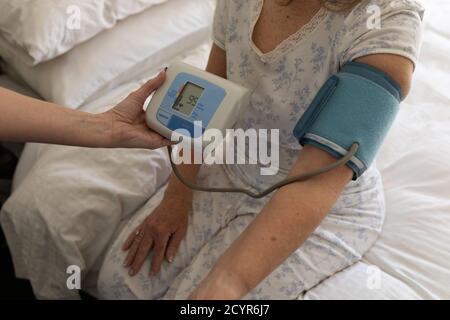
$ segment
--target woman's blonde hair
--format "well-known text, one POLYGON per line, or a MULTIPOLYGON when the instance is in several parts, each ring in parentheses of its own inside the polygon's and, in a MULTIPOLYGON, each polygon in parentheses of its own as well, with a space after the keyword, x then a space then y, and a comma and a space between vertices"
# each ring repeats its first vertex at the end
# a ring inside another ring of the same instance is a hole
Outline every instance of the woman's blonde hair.
POLYGON ((323 6, 328 9, 334 11, 340 11, 348 9, 354 6, 363 0, 321 0, 323 6))

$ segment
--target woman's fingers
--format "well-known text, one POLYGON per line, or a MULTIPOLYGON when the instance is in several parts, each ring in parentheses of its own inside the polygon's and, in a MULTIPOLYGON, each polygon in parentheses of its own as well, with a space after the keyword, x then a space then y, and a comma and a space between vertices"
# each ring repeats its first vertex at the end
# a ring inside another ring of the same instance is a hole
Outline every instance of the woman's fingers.
POLYGON ((124 262, 124 267, 128 267, 131 266, 135 258, 135 257, 140 245, 140 242, 136 237, 132 244, 130 250, 129 248, 128 254, 124 262))
POLYGON ((185 236, 186 232, 185 230, 180 230, 173 234, 169 241, 166 252, 166 258, 169 263, 172 263, 174 259, 180 245, 185 236))
POLYGON ((147 131, 142 137, 142 141, 144 145, 145 148, 154 149, 156 149, 169 146, 174 144, 173 142, 163 137, 157 133, 151 131, 147 131))
MULTIPOLYGON (((161 266, 166 255, 166 248, 168 248, 168 243, 171 235, 167 232, 150 232, 141 226, 134 230, 125 242, 122 249, 129 252, 124 262, 123 266, 130 269, 129 274, 132 276, 136 275, 140 270, 148 257, 152 249, 154 249, 154 253, 152 261, 150 276, 156 275, 160 270, 161 266)), ((176 240, 180 237, 183 238, 178 231, 175 242, 171 239, 172 246, 171 252, 175 253, 180 241, 176 240)))
POLYGON ((167 234, 166 235, 158 237, 158 239, 155 239, 154 253, 152 261, 151 269, 149 275, 152 276, 156 275, 160 270, 162 262, 163 262, 167 246, 168 241, 170 236, 171 235, 167 234))
POLYGON ((123 265, 127 268, 132 265, 136 257, 136 255, 138 251, 142 241, 146 236, 144 227, 143 229, 138 229, 138 231, 136 231, 135 235, 127 256, 123 265))
POLYGON ((124 262, 124 266, 129 269, 129 275, 134 276, 139 272, 153 250, 153 255, 151 261, 150 276, 153 276, 160 272, 161 266, 166 258, 169 262, 173 261, 181 242, 185 236, 187 228, 187 220, 174 219, 170 215, 171 219, 167 219, 165 207, 160 207, 129 235, 122 247, 123 251, 128 251, 124 262))
POLYGON ((139 248, 136 254, 133 262, 130 268, 130 273, 129 271, 130 276, 134 276, 135 275, 139 272, 143 265, 146 259, 147 259, 152 248, 154 243, 152 238, 149 234, 142 239, 142 240, 139 245, 139 248))
POLYGON ((138 234, 141 227, 142 226, 139 226, 130 234, 125 242, 122 247, 123 252, 124 251, 128 251, 133 243, 134 240, 137 235, 138 234))

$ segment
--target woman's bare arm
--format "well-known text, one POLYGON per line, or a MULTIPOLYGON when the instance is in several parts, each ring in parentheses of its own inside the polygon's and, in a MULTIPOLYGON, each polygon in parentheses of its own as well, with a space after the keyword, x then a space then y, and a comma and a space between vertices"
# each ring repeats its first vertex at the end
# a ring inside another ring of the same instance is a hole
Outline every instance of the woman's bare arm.
POLYGON ((412 62, 408 59, 401 56, 390 54, 376 54, 362 57, 356 60, 358 62, 368 64, 373 66, 385 72, 389 75, 399 84, 401 88, 403 93, 403 97, 407 97, 410 91, 414 70, 414 66, 412 62))
POLYGON ((23 142, 36 142, 75 145, 81 145, 95 147, 106 144, 108 136, 104 133, 110 132, 111 126, 103 117, 84 113, 60 107, 54 104, 30 98, 2 88, 0 88, 0 140, 6 141, 23 142))
POLYGON ((212 48, 207 67, 207 71, 214 74, 226 79, 227 77, 227 71, 226 52, 222 49, 216 45, 214 44, 212 48))
MULTIPOLYGON (((352 177, 352 171, 346 167, 342 167, 304 182, 289 185, 278 191, 258 216, 223 255, 216 264, 211 272, 191 297, 197 299, 240 299, 253 289, 294 252, 312 233, 316 229, 337 200, 341 193, 352 177)), ((408 92, 412 76, 412 64, 409 60, 395 56, 380 55, 364 58, 358 61, 372 64, 390 74, 400 85, 404 93, 408 92)), ((318 149, 307 145, 300 154, 298 160, 290 172, 291 176, 327 165, 335 161, 333 157, 318 149)))

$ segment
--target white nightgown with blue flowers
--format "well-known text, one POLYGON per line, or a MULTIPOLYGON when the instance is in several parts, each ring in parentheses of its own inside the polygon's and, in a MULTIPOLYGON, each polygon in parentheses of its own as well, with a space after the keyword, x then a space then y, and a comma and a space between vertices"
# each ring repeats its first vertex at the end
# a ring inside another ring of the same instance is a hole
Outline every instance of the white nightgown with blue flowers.
MULTIPOLYGON (((415 63, 419 54, 423 8, 414 0, 382 0, 364 1, 349 11, 335 13, 322 8, 310 22, 267 54, 261 53, 252 41, 252 33, 263 6, 263 0, 219 0, 215 18, 214 33, 215 43, 227 52, 227 78, 252 90, 251 104, 240 117, 237 128, 280 129, 280 172, 275 176, 260 176, 260 165, 224 165, 202 166, 197 182, 210 186, 252 186, 259 191, 284 178, 297 159, 301 147, 293 135, 293 129, 323 84, 347 62, 369 54, 386 53, 398 55, 408 58, 415 63), (381 13, 379 23, 375 20, 377 12, 381 13)), ((135 215, 113 244, 106 258, 99 277, 99 291, 102 298, 123 299, 185 299, 208 273, 220 256, 256 217, 272 196, 257 201, 240 194, 215 194, 195 192, 187 233, 173 264, 164 263, 161 272, 153 278, 148 277, 152 256, 148 258, 138 276, 130 278, 122 264, 126 255, 120 249, 126 238, 148 215, 146 209, 135 215)), ((384 216, 384 197, 380 175, 374 164, 359 180, 350 182, 330 212, 306 242, 256 288, 248 294, 247 299, 294 299, 323 280, 359 260, 375 241, 382 227, 384 216)))

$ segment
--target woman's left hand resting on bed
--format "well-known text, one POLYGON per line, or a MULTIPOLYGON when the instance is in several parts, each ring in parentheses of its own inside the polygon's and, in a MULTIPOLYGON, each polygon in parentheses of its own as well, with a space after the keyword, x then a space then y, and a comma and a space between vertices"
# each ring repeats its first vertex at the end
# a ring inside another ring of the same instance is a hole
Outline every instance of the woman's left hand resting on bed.
POLYGON ((100 148, 132 148, 155 149, 169 145, 172 143, 149 129, 146 124, 143 105, 147 97, 165 82, 165 72, 161 72, 157 77, 149 81, 139 89, 131 94, 114 108, 102 114, 92 114, 64 108, 54 104, 30 98, 5 89, 0 88, 0 141, 21 142, 34 142, 100 148))

